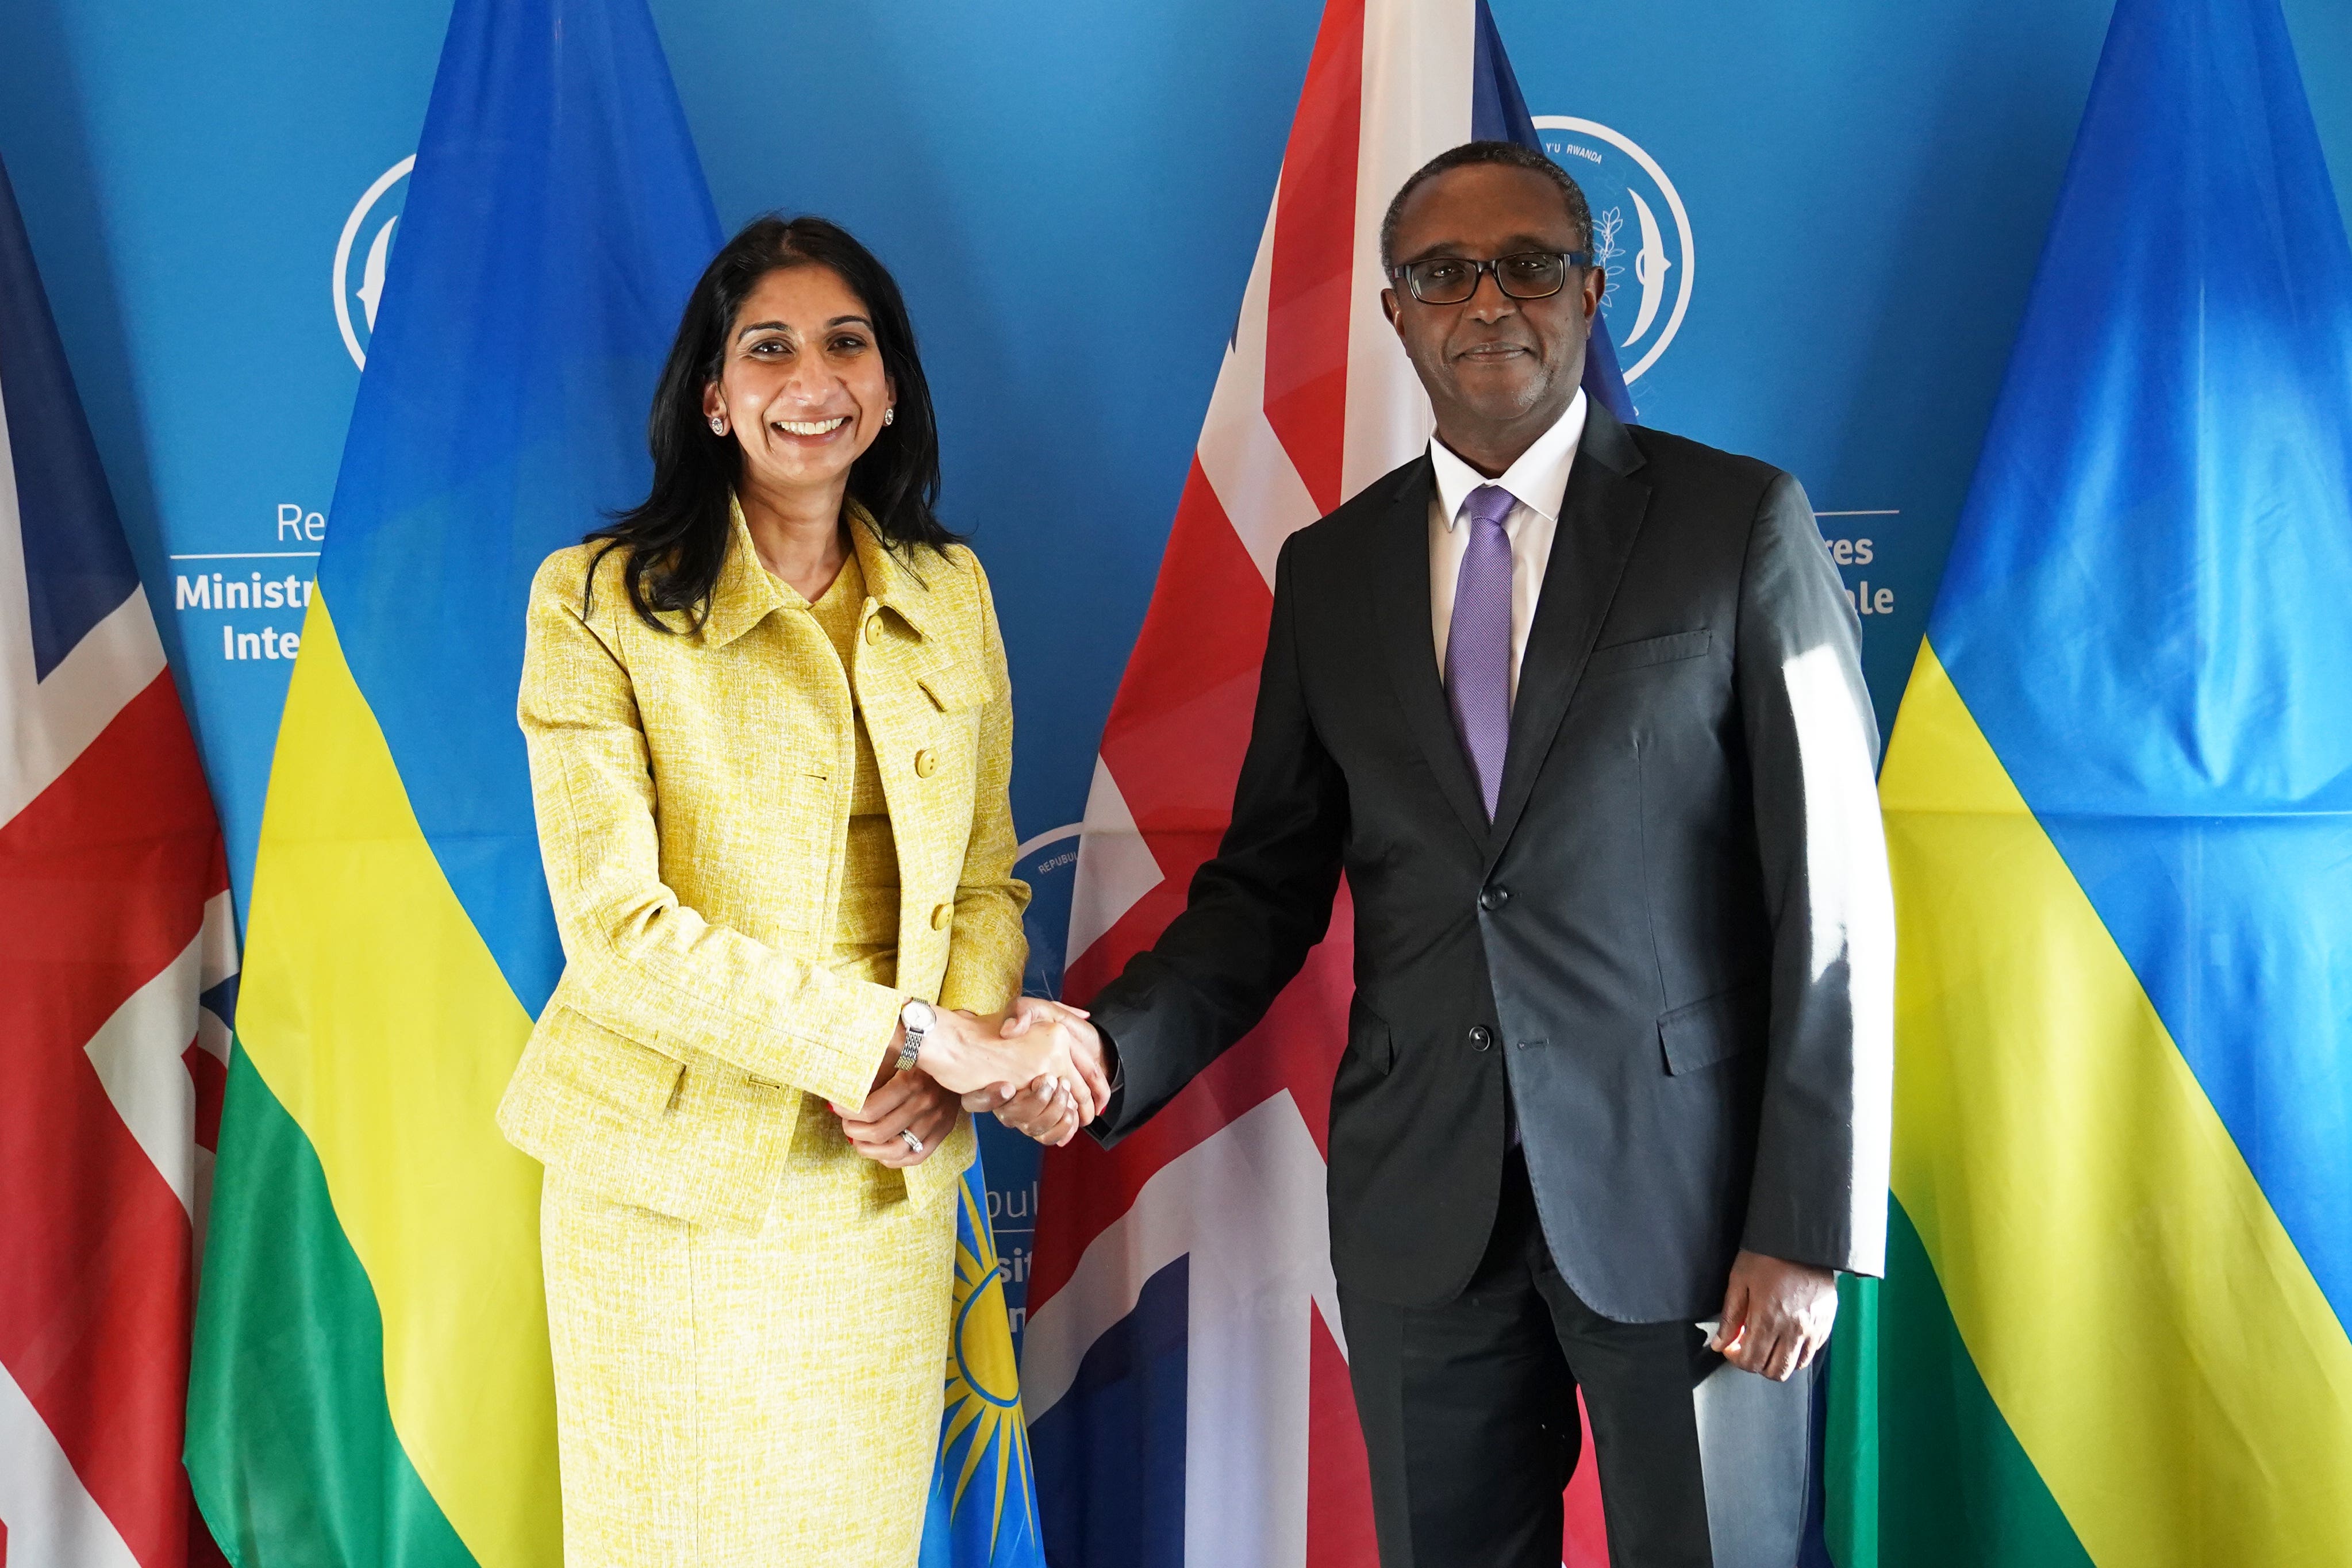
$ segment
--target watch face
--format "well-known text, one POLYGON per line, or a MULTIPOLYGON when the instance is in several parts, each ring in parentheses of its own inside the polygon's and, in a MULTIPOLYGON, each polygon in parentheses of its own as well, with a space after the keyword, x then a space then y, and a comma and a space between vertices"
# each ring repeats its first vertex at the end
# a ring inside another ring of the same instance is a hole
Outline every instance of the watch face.
POLYGON ((935 1012, 930 1005, 919 999, 908 1000, 902 1010, 902 1022, 907 1028, 917 1033, 928 1032, 935 1020, 935 1012))

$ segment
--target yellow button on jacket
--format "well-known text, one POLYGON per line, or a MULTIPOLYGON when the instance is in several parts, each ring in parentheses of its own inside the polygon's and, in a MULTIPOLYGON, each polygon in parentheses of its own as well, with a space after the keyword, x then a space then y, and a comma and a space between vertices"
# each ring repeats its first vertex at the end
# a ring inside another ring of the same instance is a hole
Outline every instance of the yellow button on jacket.
MULTIPOLYGON (((778 1195, 798 1117, 820 1101, 861 1105, 908 994, 984 1014, 1017 995, 1026 954, 1008 796, 1012 716, 1006 662, 985 574, 968 549, 895 554, 853 502, 851 532, 866 594, 849 670, 802 602, 763 571, 740 517, 704 624, 667 615, 676 634, 647 626, 627 604, 621 550, 605 553, 585 595, 592 546, 551 555, 532 584, 520 716, 527 737, 547 876, 567 962, 499 1108, 501 1130, 565 1186, 738 1234, 756 1233, 778 1195), (842 897, 859 711, 870 739, 899 859, 895 987, 828 967, 842 897)), ((906 1172, 907 1196, 924 1206, 953 1189, 973 1153, 968 1121, 933 1157, 906 1172)))

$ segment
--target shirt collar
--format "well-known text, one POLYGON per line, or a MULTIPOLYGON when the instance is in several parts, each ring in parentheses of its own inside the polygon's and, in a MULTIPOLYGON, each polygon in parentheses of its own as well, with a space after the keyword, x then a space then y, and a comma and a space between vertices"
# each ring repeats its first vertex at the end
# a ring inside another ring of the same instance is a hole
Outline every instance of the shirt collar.
POLYGON ((1507 490, 1516 500, 1556 525, 1569 478, 1588 416, 1587 394, 1580 387, 1567 410, 1498 479, 1487 479, 1433 435, 1429 446, 1439 501, 1449 533, 1458 525, 1462 506, 1473 489, 1490 483, 1507 490))
MULTIPOLYGON (((723 646, 757 625, 772 612, 801 602, 799 595, 770 575, 761 563, 738 497, 730 494, 731 538, 701 631, 708 645, 723 646)), ((853 499, 845 502, 852 540, 869 599, 898 615, 920 637, 926 636, 929 586, 882 542, 869 511, 853 499)))

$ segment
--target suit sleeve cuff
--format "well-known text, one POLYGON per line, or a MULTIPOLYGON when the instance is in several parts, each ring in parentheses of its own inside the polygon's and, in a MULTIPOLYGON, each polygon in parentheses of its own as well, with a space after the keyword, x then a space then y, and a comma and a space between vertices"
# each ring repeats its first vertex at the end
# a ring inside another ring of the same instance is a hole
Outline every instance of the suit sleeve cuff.
POLYGON ((772 1070, 777 1077, 845 1110, 856 1110, 871 1090, 901 1015, 906 994, 887 987, 869 984, 855 985, 824 1039, 796 1038, 780 1053, 772 1070))
POLYGON ((1115 1041, 1109 1034, 1097 1027, 1106 1072, 1110 1085, 1110 1098, 1097 1118, 1085 1131, 1098 1143, 1108 1149, 1122 1134, 1118 1129, 1123 1112, 1125 1086, 1124 1068, 1115 1041))

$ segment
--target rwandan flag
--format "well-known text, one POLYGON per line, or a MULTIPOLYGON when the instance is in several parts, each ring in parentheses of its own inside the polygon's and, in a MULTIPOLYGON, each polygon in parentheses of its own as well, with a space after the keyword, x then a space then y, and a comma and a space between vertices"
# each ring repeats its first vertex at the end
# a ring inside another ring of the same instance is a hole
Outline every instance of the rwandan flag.
MULTIPOLYGON (((493 1110, 562 963, 538 855, 524 748, 514 720, 528 582, 541 559, 646 489, 645 409, 686 298, 721 236, 645 0, 457 0, 345 453, 327 543, 284 713, 260 844, 192 1382, 187 1462, 203 1511, 239 1568, 559 1564, 562 1546, 552 1396, 537 1231, 541 1168, 499 1135, 493 1110)), ((1011 1525, 1034 1516, 1004 1316, 974 1169, 968 1180, 957 1320, 960 1403, 946 1419, 955 1496, 1011 1525)))
POLYGON ((1894 1226, 1886 1286, 1839 1338, 1839 1555, 1843 1563, 2274 1567, 2352 1563, 2352 259, 2276 0, 2120 0, 1943 587, 1893 735, 1882 784, 1900 922, 1894 1226))
POLYGON ((943 1421, 919 1568, 1045 1568, 1034 1473, 1000 1266, 987 1220, 987 1189, 977 1155, 960 1189, 954 1309, 943 1421))

